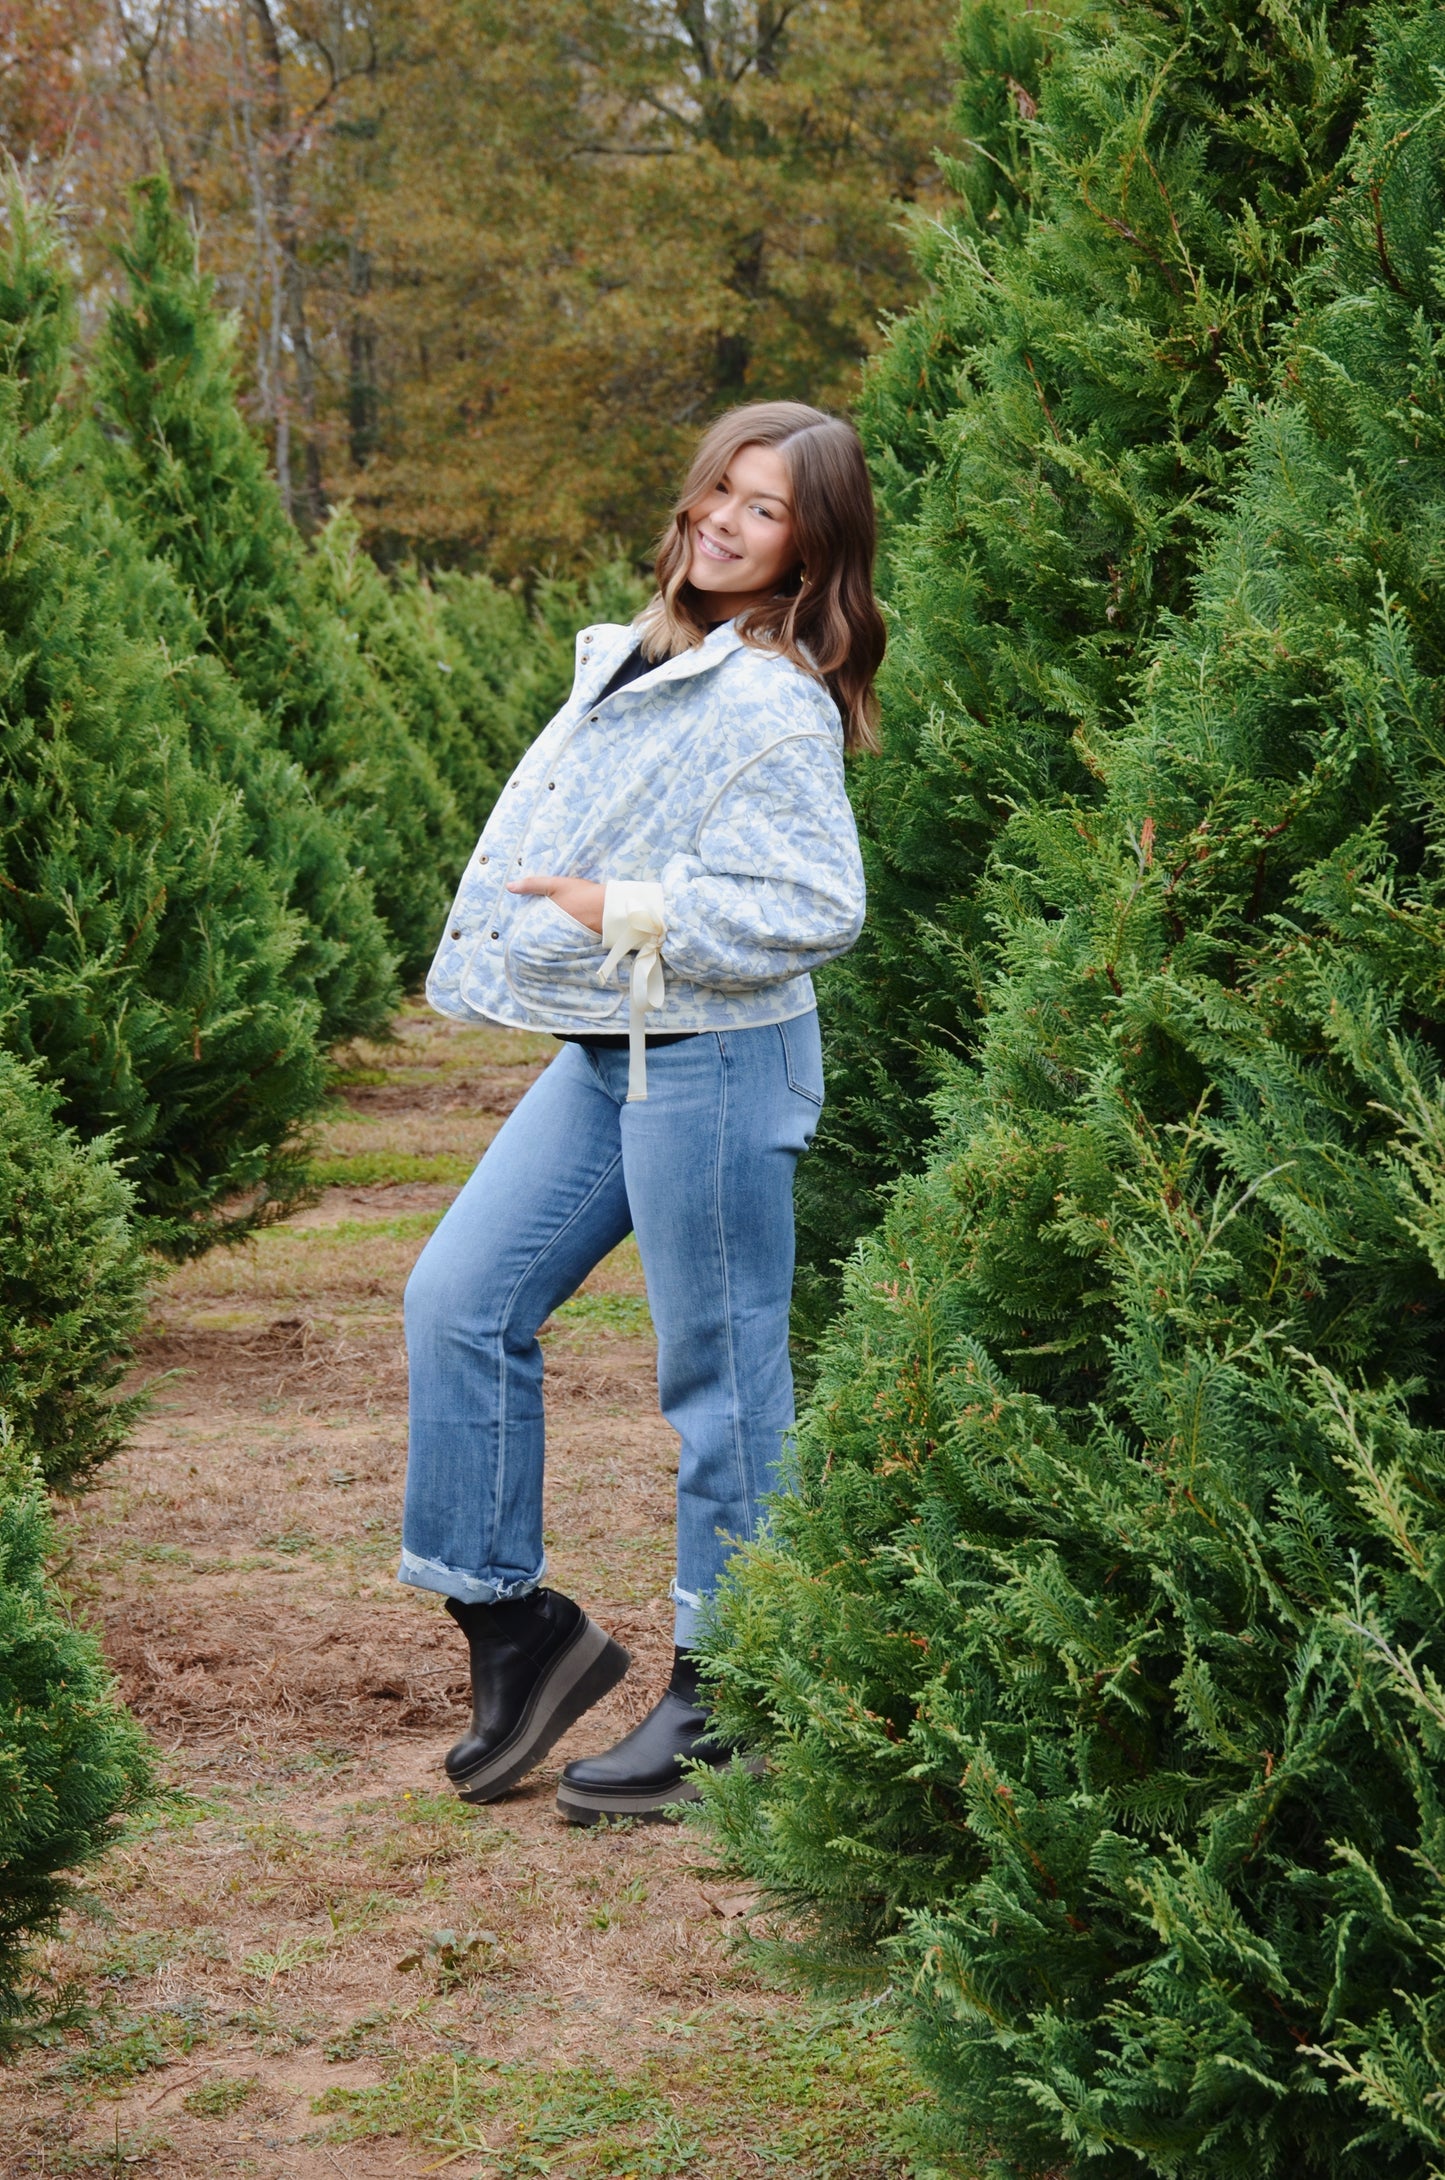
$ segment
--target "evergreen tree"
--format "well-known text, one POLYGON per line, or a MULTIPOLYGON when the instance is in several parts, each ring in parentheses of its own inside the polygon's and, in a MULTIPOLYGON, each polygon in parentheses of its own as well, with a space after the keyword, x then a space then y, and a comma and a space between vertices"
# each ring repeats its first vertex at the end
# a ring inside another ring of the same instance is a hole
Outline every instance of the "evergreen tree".
POLYGON ((954 201, 946 218, 914 222, 911 247, 926 285, 916 303, 889 324, 887 344, 865 373, 864 418, 886 543, 878 575, 886 587, 891 569, 886 545, 919 510, 921 488, 936 463, 939 430, 970 390, 960 372, 978 332, 977 308, 960 285, 952 262, 967 237, 996 253, 1025 239, 1039 210, 1032 156, 1039 97, 1060 36, 1077 9, 1016 10, 1005 0, 965 0, 953 28, 950 54, 958 70, 953 99, 953 136, 961 151, 938 159, 954 201))
POLYGON ((385 579, 363 548, 360 527, 349 508, 334 514, 314 541, 315 568, 326 603, 353 640, 368 670, 426 749, 460 813, 455 859, 466 859, 499 792, 525 748, 564 702, 574 680, 577 631, 590 620, 631 620, 649 593, 632 570, 618 559, 601 563, 584 578, 543 577, 528 598, 520 584, 504 586, 485 574, 446 570, 427 577, 406 566, 385 579))
POLYGON ((18 1477, 0 1483, 0 2060, 11 2053, 45 2010, 26 1967, 28 1945, 54 1932, 73 1889, 67 1875, 103 1851, 117 1815, 139 1804, 150 1787, 148 1752, 139 1730, 120 1706, 94 1636, 71 1624, 44 1580, 43 1567, 52 1534, 39 1486, 18 1477))
MULTIPOLYGON (((365 667, 422 744, 450 793, 458 817, 450 848, 457 872, 470 851, 522 747, 511 736, 487 731, 492 722, 463 711, 452 646, 436 594, 414 571, 405 570, 388 582, 363 548, 359 526, 349 508, 335 512, 314 542, 319 593, 354 642, 365 667)), ((508 665, 515 631, 507 622, 523 619, 518 602, 503 594, 514 611, 503 619, 501 654, 508 665)), ((486 577, 472 579, 490 591, 486 577)))
POLYGON ((1314 7, 1214 0, 1135 0, 1046 29, 984 0, 963 14, 961 133, 977 145, 953 225, 924 231, 933 295, 897 328, 866 392, 864 421, 892 522, 885 584, 892 608, 882 756, 853 770, 871 897, 863 941, 822 983, 830 1101, 799 1190, 804 1312, 815 1316, 833 1292, 828 1269, 872 1218, 879 1184, 918 1163, 931 1130, 927 1098, 946 1059, 971 1048, 992 963, 994 904, 984 876, 1011 813, 1089 790, 1098 738, 1118 723, 1130 678, 1160 614, 1181 601, 1236 441, 1230 393, 1267 384, 1272 337, 1357 114, 1357 57, 1368 13, 1354 0, 1314 7))
POLYGON ((0 1054, 0 1441, 21 1446, 36 1460, 42 1480, 53 1488, 73 1488, 118 1447, 135 1412, 135 1401, 115 1396, 144 1307, 147 1261, 131 1217, 134 1193, 109 1161, 105 1141, 83 1143, 55 1123, 56 1092, 8 1055, 0 1054))
POLYGON ((54 1122, 55 1093, 8 1055, 0 1055, 0 2061, 45 2010, 25 1973, 25 1947, 53 1929, 68 1892, 63 1874, 102 1848, 112 1819, 144 1790, 147 1769, 140 1737, 116 1703, 93 1640, 70 1626, 42 1577, 49 1532, 41 1484, 73 1486, 116 1447, 134 1411, 134 1402, 114 1395, 145 1298, 146 1258, 129 1216, 133 1192, 108 1162, 103 1143, 83 1144, 54 1122))
POLYGON ((174 701, 189 727, 192 751, 199 764, 235 790, 243 807, 250 849, 295 923, 296 941, 287 976, 293 991, 315 1002, 318 1040, 324 1048, 349 1037, 385 1035, 398 997, 393 960, 366 878, 353 867, 347 828, 320 805, 301 767, 278 747, 271 727, 245 700, 227 669, 210 649, 192 602, 169 562, 146 555, 119 516, 104 502, 95 506, 91 520, 96 543, 115 530, 108 544, 126 631, 138 642, 161 643, 170 657, 174 701))
POLYGON ((547 575, 526 600, 518 586, 503 586, 482 575, 443 570, 433 578, 441 631, 452 666, 458 709, 472 731, 496 752, 495 767, 502 777, 567 698, 575 674, 576 633, 589 622, 630 622, 646 601, 650 588, 623 559, 599 563, 583 578, 547 575))
POLYGON ((124 534, 96 512, 94 483, 81 466, 78 435, 59 403, 70 336, 69 298, 47 240, 16 198, 8 254, 0 267, 0 502, 6 538, 0 599, 0 1037, 60 1089, 63 1115, 88 1137, 112 1132, 155 1243, 183 1252, 250 1225, 293 1197, 303 1172, 295 1133, 317 1112, 323 1085, 314 1040, 314 1008, 287 984, 297 934, 273 895, 234 794, 193 760, 170 657, 154 637, 127 628, 124 534))
POLYGON ((168 560, 190 592, 212 649, 231 671, 246 701, 270 722, 283 750, 302 766, 323 805, 342 820, 408 979, 429 962, 455 882, 459 826, 453 798, 329 606, 325 584, 286 515, 262 452, 236 405, 231 335, 214 313, 210 283, 197 268, 194 245, 163 180, 153 179, 136 191, 132 238, 121 254, 131 293, 113 306, 94 363, 92 387, 104 432, 100 440, 107 482, 120 510, 150 550, 168 560))
POLYGON ((1426 2180, 1445 2163, 1445 1408, 1437 1360, 1445 1330, 1445 731, 1445 264, 1445 10, 1385 13, 1374 92, 1272 401, 1235 400, 1240 482, 1203 560, 1189 619, 1166 621, 1120 731, 1092 740, 1102 799, 1025 813, 977 1061, 949 1082, 940 1147, 860 1254, 800 1440, 797 1495, 778 1501, 771 1538, 739 1559, 713 1642, 724 1727, 769 1756, 762 1777, 736 1769, 707 1790, 738 1862, 814 1928, 812 1961, 825 1972, 892 1972, 928 2070, 987 2174, 1170 2174, 1196 2180, 1426 2180))

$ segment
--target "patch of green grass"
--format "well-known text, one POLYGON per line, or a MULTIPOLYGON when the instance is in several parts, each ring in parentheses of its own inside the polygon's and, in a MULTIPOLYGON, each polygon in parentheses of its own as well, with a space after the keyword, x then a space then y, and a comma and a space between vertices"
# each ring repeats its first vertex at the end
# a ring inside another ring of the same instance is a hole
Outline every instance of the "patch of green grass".
POLYGON ((555 1321, 643 1336, 651 1330, 652 1322, 645 1296, 622 1293, 582 1293, 561 1304, 554 1314, 555 1321))
POLYGON ((165 1931, 141 1931, 113 1941, 94 1963, 94 1973, 101 1980, 117 1983, 148 1977, 156 1973, 164 1960, 170 1957, 172 1933, 165 1931))
POLYGON ((349 2063, 361 2058, 391 2057, 396 2055, 396 2044, 389 2032, 397 2021, 408 2017, 414 2009, 400 2010, 392 2006, 366 2011, 328 2040, 324 2047, 324 2057, 331 2063, 349 2063))
POLYGON ((263 1308, 250 1307, 231 1309, 203 1308, 187 1312, 184 1321, 186 1331, 258 1331, 267 1325, 273 1313, 263 1308))
POLYGON ((262 1231, 248 1246, 258 1259, 272 1260, 277 1252, 304 1246, 307 1250, 348 1249, 358 1244, 373 1245, 380 1242, 426 1240, 445 1214, 437 1210, 401 1213, 373 1219, 346 1219, 322 1226, 302 1227, 280 1224, 262 1231))
POLYGON ((362 1572, 383 1565, 390 1567, 397 1555, 399 1538, 394 1525, 387 1523, 384 1534, 343 1539, 339 1544, 317 1553, 318 1561, 323 1564, 338 1564, 348 1568, 353 1578, 359 1580, 362 1572))
POLYGON ((329 1937, 310 1936, 282 1942, 273 1952, 259 1951, 247 1956, 242 1964, 245 1973, 264 1980, 268 1986, 280 1976, 314 1963, 325 1956, 331 1942, 329 1937))
MULTIPOLYGON (((410 2136, 428 2149, 472 2151, 486 2155, 495 2170, 508 2177, 549 2172, 548 2150, 585 2141, 605 2154, 624 2145, 636 2152, 639 2135, 649 2135, 674 2118, 671 2109, 641 2086, 621 2083, 610 2071, 587 2065, 565 2068, 540 2067, 524 2063, 503 2064, 437 2054, 403 2066, 388 2083, 373 2089, 332 2089, 314 2102, 314 2111, 347 2115, 331 2132, 336 2139, 353 2140, 371 2136, 410 2136), (510 2137, 504 2147, 497 2143, 502 2133, 510 2137)), ((643 2170, 637 2162, 625 2168, 609 2158, 600 2164, 594 2156, 573 2167, 593 2173, 643 2170)), ((648 2168, 655 2172, 685 2172, 697 2145, 688 2143, 686 2162, 648 2168)))
POLYGON ((358 1824, 349 1835, 373 1867, 386 1871, 452 1864, 486 1856, 515 1843, 515 1835, 450 1793, 414 1794, 408 1792, 381 1805, 374 1802, 357 1806, 357 1817, 374 1821, 358 1824), (374 1820, 381 1813, 392 1820, 378 1838, 374 1820))
POLYGON ((514 1844, 516 1835, 506 1828, 494 1822, 488 1812, 463 1802, 454 1792, 418 1793, 406 1790, 389 1805, 395 1817, 409 1825, 435 1825, 471 1836, 475 1843, 490 1851, 497 1846, 514 1844))
POLYGON ((290 1530, 259 1539, 260 1550, 276 1552, 286 1556, 293 1556, 316 1549, 318 1540, 305 1530, 290 1530))
POLYGON ((329 1086, 335 1089, 384 1085, 406 1071, 359 1065, 351 1067, 334 1068, 328 1078, 329 1086))
POLYGON ((219 1799, 200 1796, 181 1785, 172 1783, 161 1786, 145 1804, 126 1819, 121 1837, 127 1841, 148 1837, 160 1832, 182 1835, 204 1822, 223 1818, 229 1814, 228 1805, 219 1799))
POLYGON ((182 2100, 185 2110, 195 2116, 218 2118, 231 2116, 252 2096, 259 2085, 259 2078, 255 2076, 239 2077, 218 2076, 189 2092, 182 2100))
POLYGON ((263 1815, 242 1825, 241 1835, 252 1855, 265 1864, 305 1864, 320 1843, 323 1835, 298 1825, 284 1811, 279 1815, 263 1815))
POLYGON ((519 2180, 561 2167, 579 2180, 662 2180, 693 2173, 720 2180, 756 2173, 760 2156, 778 2180, 940 2180, 966 2169, 938 2162, 940 2154, 928 2141, 929 2110, 894 2036, 872 2007, 847 2007, 824 2012, 759 2016, 721 2007, 692 2018, 663 2052, 650 2054, 630 2077, 590 2064, 568 2067, 437 2054, 402 2063, 379 2087, 329 2090, 312 2109, 335 2117, 334 2139, 402 2137, 431 2152, 477 2154, 497 2180, 519 2180))
POLYGON ((339 1938, 374 1930, 384 1926, 397 1914, 398 1902, 393 1895, 371 1891, 364 1894, 342 1895, 326 1903, 326 1912, 334 1935, 339 1938))
POLYGON ((307 1775, 330 1779, 355 1766, 359 1759, 357 1750, 346 1744, 319 1740, 293 1760, 286 1768, 294 1775, 302 1776, 307 1775))
POLYGON ((183 1956, 215 1961, 228 1958, 223 1932, 210 1926, 197 1929, 167 1929, 139 1931, 114 1939, 96 1959, 93 1972, 98 1979, 114 1984, 151 1977, 167 1962, 183 1956))
POLYGON ((405 1184, 462 1185, 474 1169, 477 1159, 454 1153, 418 1154, 389 1150, 321 1158, 312 1164, 307 1179, 316 1186, 368 1187, 405 1184))
POLYGON ((227 2026, 238 2029, 253 2037, 255 2050, 261 2055, 273 2055, 312 2045, 322 2024, 319 2016, 311 2012, 287 2019, 272 1999, 253 2006, 240 2009, 225 2017, 227 2026))
POLYGON ((304 1229, 291 1238, 348 1246, 360 1242, 369 1243, 381 1240, 408 1241, 427 1239, 445 1214, 442 1210, 401 1214, 377 1220, 343 1220, 330 1227, 304 1229))
POLYGON ((148 1564, 163 1564, 188 1568, 191 1563, 191 1555, 186 1549, 172 1544, 157 1543, 129 1544, 128 1550, 131 1557, 148 1564))
POLYGON ((205 2028, 195 2010, 187 2008, 131 2017, 100 2027, 85 2046, 69 2052, 56 2071, 62 2078, 119 2094, 127 2085, 153 2069, 168 2064, 174 2056, 187 2054, 204 2040, 205 2028))
POLYGON ((117 2116, 112 2134, 91 2145, 66 2143, 47 2146, 41 2170, 49 2174, 62 2175, 100 2172, 114 2176, 153 2167, 154 2160, 172 2148, 169 2137, 163 2132, 150 2129, 135 2133, 122 2129, 117 2116))

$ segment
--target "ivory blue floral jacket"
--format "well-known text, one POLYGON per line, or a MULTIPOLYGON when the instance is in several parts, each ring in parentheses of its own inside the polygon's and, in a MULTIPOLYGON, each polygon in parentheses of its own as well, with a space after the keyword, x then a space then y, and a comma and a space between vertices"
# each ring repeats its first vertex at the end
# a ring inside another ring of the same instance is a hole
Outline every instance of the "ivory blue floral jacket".
POLYGON ((809 971, 851 947, 862 925, 865 889, 855 825, 844 788, 841 725, 827 690, 787 659, 744 644, 731 624, 723 624, 698 648, 662 662, 599 703, 596 698, 637 640, 629 626, 604 625, 581 632, 572 695, 526 753, 500 797, 464 874, 428 979, 428 999, 442 1014, 573 1034, 623 1029, 673 1032, 756 1026, 792 1019, 815 1004, 809 971), (591 878, 608 885, 603 938, 541 896, 509 894, 506 882, 526 871, 591 878))

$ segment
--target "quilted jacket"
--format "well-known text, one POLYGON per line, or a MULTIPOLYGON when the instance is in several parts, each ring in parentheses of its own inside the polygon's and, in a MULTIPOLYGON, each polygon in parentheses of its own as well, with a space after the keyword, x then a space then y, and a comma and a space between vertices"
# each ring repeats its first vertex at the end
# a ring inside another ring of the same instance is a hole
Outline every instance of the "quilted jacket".
POLYGON ((573 693, 524 756, 502 792, 465 871, 428 979, 427 998, 443 1014, 557 1032, 635 1031, 668 1032, 759 1026, 793 1018, 814 1006, 809 971, 851 947, 862 924, 865 890, 855 825, 844 787, 840 720, 827 690, 787 659, 743 643, 730 622, 715 629, 700 647, 662 662, 599 703, 597 696, 637 641, 631 626, 603 625, 580 632, 573 693), (602 938, 542 896, 508 894, 507 881, 525 871, 590 878, 608 886, 602 938))

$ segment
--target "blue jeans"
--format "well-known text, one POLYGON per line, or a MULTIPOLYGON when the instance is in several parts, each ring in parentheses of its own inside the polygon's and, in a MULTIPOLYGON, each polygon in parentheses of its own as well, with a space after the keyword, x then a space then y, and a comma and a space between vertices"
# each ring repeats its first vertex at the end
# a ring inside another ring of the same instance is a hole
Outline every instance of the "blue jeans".
POLYGON ((647 1052, 647 1100, 627 1104, 627 1051, 565 1045, 506 1122, 420 1256, 404 1297, 410 1374, 410 1443, 400 1580, 464 1600, 488 1603, 525 1594, 542 1580, 543 1368, 537 1329, 629 1231, 636 1232, 657 1339, 660 1408, 679 1435, 675 1641, 691 1644, 700 1608, 737 1542, 756 1534, 761 1498, 776 1485, 780 1452, 795 1419, 787 1333, 794 1262, 792 1187, 796 1160, 814 1136, 822 1100, 821 1046, 815 1012, 782 1024, 701 1034, 647 1052))

